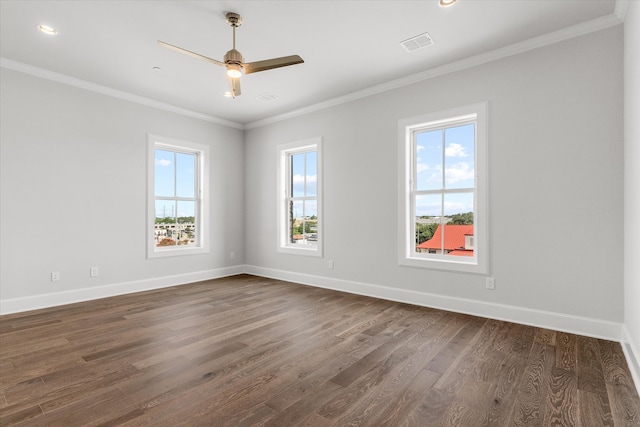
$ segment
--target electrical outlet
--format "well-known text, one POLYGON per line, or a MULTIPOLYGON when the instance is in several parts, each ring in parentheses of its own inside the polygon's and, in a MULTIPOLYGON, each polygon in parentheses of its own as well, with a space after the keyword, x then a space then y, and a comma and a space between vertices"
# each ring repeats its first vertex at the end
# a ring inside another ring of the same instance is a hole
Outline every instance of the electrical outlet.
POLYGON ((491 277, 487 277, 486 280, 486 289, 493 290, 495 290, 495 279, 491 277))
POLYGON ((51 282, 55 282, 60 280, 60 273, 58 272, 51 272, 51 282))
POLYGON ((333 260, 329 260, 327 266, 329 269, 333 269, 334 267, 334 262, 333 260))
POLYGON ((231 251, 229 256, 231 260, 232 259, 235 259, 235 252, 233 251, 231 251))
POLYGON ((90 277, 95 277, 99 276, 99 268, 97 267, 91 267, 90 270, 90 277))

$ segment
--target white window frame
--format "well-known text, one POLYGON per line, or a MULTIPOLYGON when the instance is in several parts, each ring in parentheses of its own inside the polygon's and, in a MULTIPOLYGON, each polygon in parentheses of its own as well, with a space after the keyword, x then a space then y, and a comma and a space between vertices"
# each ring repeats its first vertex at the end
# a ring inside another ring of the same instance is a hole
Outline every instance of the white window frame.
POLYGON ((489 261, 488 176, 488 104, 484 102, 440 112, 431 113, 399 120, 398 133, 399 146, 398 161, 399 181, 398 226, 399 239, 398 250, 398 261, 400 265, 405 266, 438 269, 457 272, 481 274, 485 275, 489 273, 489 261), (475 162, 474 166, 475 176, 474 207, 474 257, 457 257, 423 253, 418 254, 415 249, 415 210, 413 206, 416 156, 413 136, 416 131, 432 126, 443 125, 475 117, 475 162))
POLYGON ((323 191, 322 178, 323 174, 322 159, 322 137, 318 137, 305 140, 277 146, 278 164, 277 181, 277 252, 290 254, 323 257, 323 191), (290 169, 289 156, 292 154, 302 153, 308 151, 315 151, 317 155, 317 215, 318 219, 317 226, 317 245, 313 246, 299 245, 293 245, 289 243, 288 237, 289 227, 288 190, 291 184, 290 179, 291 173, 290 169))
POLYGON ((210 243, 207 238, 209 226, 209 199, 208 195, 209 169, 209 146, 160 136, 147 133, 147 200, 146 249, 147 259, 208 253, 210 243), (155 214, 155 148, 187 153, 196 153, 197 157, 196 202, 196 246, 176 246, 156 247, 154 238, 155 214))

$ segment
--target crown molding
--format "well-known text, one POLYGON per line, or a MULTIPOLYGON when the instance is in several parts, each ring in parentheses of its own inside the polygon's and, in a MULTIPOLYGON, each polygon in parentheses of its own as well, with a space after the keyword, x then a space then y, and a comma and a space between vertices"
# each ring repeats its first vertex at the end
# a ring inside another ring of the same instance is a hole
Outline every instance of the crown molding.
POLYGON ((151 99, 97 84, 51 71, 26 64, 2 57, 0 57, 0 67, 20 72, 37 77, 79 88, 135 103, 182 115, 237 129, 244 130, 244 125, 186 109, 151 99))
POLYGON ((353 101, 373 95, 392 90, 443 75, 473 67, 508 57, 598 31, 621 24, 623 20, 617 13, 620 9, 623 16, 627 6, 618 6, 622 3, 626 4, 629 0, 617 0, 615 13, 578 24, 536 37, 501 48, 420 72, 365 89, 286 113, 245 124, 246 129, 256 128, 353 101))

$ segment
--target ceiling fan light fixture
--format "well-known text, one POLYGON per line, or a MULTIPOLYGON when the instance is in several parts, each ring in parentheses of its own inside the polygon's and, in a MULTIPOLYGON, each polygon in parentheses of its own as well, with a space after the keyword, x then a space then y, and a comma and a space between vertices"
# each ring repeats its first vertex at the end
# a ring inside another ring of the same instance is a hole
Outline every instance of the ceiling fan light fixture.
POLYGON ((227 67, 227 75, 231 78, 237 78, 241 77, 242 73, 241 70, 241 66, 237 64, 228 64, 227 67))
POLYGON ((58 33, 58 31, 54 28, 50 26, 42 24, 38 25, 37 24, 36 28, 43 33, 47 34, 48 35, 57 35, 58 33))
POLYGON ((443 7, 447 7, 451 6, 457 2, 457 0, 440 0, 439 3, 440 6, 443 7))

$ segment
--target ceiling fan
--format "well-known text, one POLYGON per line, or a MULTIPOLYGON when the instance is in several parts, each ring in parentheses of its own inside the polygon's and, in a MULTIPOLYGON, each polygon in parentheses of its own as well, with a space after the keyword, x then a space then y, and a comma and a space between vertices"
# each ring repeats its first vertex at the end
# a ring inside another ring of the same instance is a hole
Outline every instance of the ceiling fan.
POLYGON ((236 13, 230 12, 226 14, 226 21, 233 29, 233 48, 226 53, 221 61, 196 53, 168 43, 158 40, 159 44, 176 51, 198 58, 208 61, 220 66, 226 67, 226 73, 230 86, 230 96, 234 98, 241 94, 240 83, 240 78, 243 72, 247 74, 303 63, 303 59, 299 55, 294 55, 252 62, 245 63, 242 54, 236 48, 236 42, 235 31, 242 23, 242 19, 240 15, 236 13))

